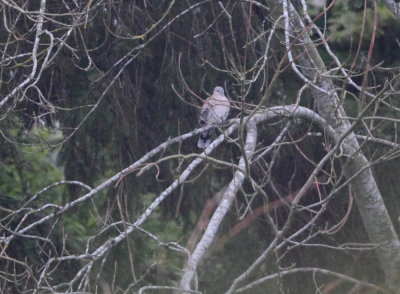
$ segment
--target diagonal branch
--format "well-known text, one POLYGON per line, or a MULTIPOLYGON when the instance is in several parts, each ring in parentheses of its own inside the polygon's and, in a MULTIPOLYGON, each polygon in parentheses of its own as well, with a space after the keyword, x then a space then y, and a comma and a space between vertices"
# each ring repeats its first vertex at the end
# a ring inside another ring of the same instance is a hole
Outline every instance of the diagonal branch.
POLYGON ((245 145, 245 152, 238 163, 242 170, 237 170, 234 174, 233 178, 227 188, 218 207, 214 213, 206 230, 189 259, 185 270, 181 280, 181 289, 187 291, 191 289, 191 282, 196 272, 197 266, 211 244, 215 237, 218 229, 221 223, 229 209, 234 199, 244 180, 246 175, 241 171, 246 169, 244 156, 249 162, 253 155, 255 149, 257 136, 257 128, 254 120, 249 120, 246 125, 247 133, 245 145))
POLYGON ((382 244, 376 251, 390 288, 394 290, 399 288, 400 250, 400 243, 379 191, 368 161, 361 151, 355 135, 352 130, 359 122, 363 113, 360 114, 359 120, 351 124, 348 120, 343 118, 347 117, 345 111, 340 102, 334 84, 327 74, 326 67, 297 12, 288 0, 268 0, 270 7, 275 14, 273 18, 278 18, 283 14, 285 19, 284 32, 287 36, 291 35, 294 45, 286 48, 292 51, 303 75, 315 83, 317 87, 312 87, 311 91, 319 113, 335 130, 339 136, 346 136, 342 142, 346 147, 346 153, 343 158, 342 163, 345 175, 349 177, 360 172, 358 176, 353 179, 352 188, 364 225, 372 243, 382 244), (319 87, 325 90, 320 92, 319 87))

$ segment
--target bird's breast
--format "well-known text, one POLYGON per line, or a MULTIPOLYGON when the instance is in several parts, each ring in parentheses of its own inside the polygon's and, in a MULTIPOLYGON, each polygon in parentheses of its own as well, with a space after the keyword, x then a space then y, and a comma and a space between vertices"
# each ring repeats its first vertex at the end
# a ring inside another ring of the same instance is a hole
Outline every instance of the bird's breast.
POLYGON ((224 97, 226 99, 213 99, 210 104, 211 104, 210 110, 211 110, 208 116, 208 121, 212 123, 223 123, 226 119, 228 115, 230 108, 230 102, 224 97))

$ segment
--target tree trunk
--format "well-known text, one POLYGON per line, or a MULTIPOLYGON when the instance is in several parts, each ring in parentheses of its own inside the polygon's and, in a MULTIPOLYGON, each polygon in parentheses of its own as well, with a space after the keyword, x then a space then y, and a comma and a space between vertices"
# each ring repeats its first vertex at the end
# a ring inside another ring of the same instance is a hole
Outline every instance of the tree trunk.
POLYGON ((371 170, 370 164, 362 152, 352 129, 356 123, 352 124, 345 118, 346 114, 335 91, 335 86, 332 81, 326 74, 326 68, 319 54, 315 45, 310 38, 299 15, 289 1, 285 0, 267 0, 275 20, 283 14, 286 1, 287 6, 291 40, 289 45, 295 60, 304 76, 314 83, 315 87, 311 87, 311 91, 318 112, 335 130, 339 136, 345 136, 343 143, 347 154, 343 154, 342 166, 346 177, 350 178, 358 173, 351 181, 352 190, 365 227, 371 242, 379 245, 376 252, 386 276, 388 286, 393 291, 400 289, 400 243, 389 216, 371 170))

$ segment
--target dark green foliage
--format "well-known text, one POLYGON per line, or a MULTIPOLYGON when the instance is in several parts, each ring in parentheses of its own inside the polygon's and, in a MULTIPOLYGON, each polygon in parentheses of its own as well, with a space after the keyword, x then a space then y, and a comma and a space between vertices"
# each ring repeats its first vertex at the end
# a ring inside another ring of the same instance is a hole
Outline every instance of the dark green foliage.
MULTIPOLYGON (((93 187, 134 162, 153 148, 172 137, 188 132, 196 127, 199 100, 192 96, 184 84, 204 99, 216 85, 224 86, 233 101, 238 102, 238 108, 231 112, 231 117, 241 116, 240 102, 257 104, 264 94, 268 97, 265 106, 294 103, 301 81, 288 69, 275 82, 273 75, 284 52, 279 39, 273 38, 272 52, 264 73, 251 85, 248 96, 244 95, 246 87, 233 70, 233 66, 243 73, 263 54, 263 44, 257 43, 244 50, 244 46, 249 40, 248 30, 258 33, 271 27, 268 17, 260 8, 254 7, 250 28, 246 27, 247 19, 238 1, 226 1, 225 6, 236 21, 230 24, 215 1, 202 5, 179 18, 163 30, 158 30, 187 8, 187 1, 177 1, 169 14, 156 29, 148 31, 168 9, 169 1, 106 1, 92 12, 90 22, 77 28, 68 42, 75 49, 75 55, 65 48, 54 60, 37 85, 51 105, 40 104, 38 92, 30 89, 26 94, 38 104, 20 102, 7 120, 1 120, 0 127, 5 130, 1 139, 0 207, 13 210, 25 196, 61 179, 81 181, 93 187), (48 127, 38 128, 38 116, 47 113, 41 119, 48 127), (60 142, 62 137, 72 136, 57 148, 51 146, 60 142), (58 158, 56 165, 51 157, 56 154, 58 158), (138 53, 128 65, 126 60, 138 53), (271 90, 266 94, 265 89, 271 83, 271 90), (138 45, 144 45, 143 49, 135 50, 138 45), (184 100, 179 99, 173 86, 184 100), (92 114, 88 112, 98 103, 92 114)), ((162 162, 139 177, 128 175, 117 186, 99 194, 91 203, 87 202, 60 218, 54 228, 40 227, 38 235, 45 236, 50 232, 55 252, 62 249, 64 233, 68 232, 66 248, 77 255, 88 239, 102 227, 104 219, 109 223, 121 219, 121 215, 133 223, 152 200, 172 183, 191 160, 178 159, 162 162)), ((307 132, 318 131, 296 120, 289 131, 290 139, 300 143, 281 147, 279 154, 272 153, 264 158, 267 163, 277 155, 264 190, 271 197, 267 200, 257 194, 248 181, 237 199, 237 211, 232 211, 221 230, 223 236, 235 224, 252 195, 258 195, 251 207, 256 208, 296 192, 306 181, 315 165, 328 151, 319 138, 303 138, 307 132)), ((165 242, 178 241, 185 244, 207 201, 231 179, 233 170, 208 161, 195 171, 191 178, 199 177, 196 181, 185 183, 167 199, 144 226, 165 242), (205 164, 210 166, 199 176, 205 164)), ((103 270, 104 278, 111 284, 114 274, 116 288, 125 289, 137 278, 137 288, 149 284, 170 284, 178 279, 185 257, 162 247, 139 232, 116 247, 108 257, 103 270)), ((245 231, 234 237, 203 264, 199 272, 205 293, 222 293, 236 276, 258 256, 271 239, 272 234, 262 215, 245 231)), ((373 8, 367 7, 367 21, 364 34, 360 35, 364 1, 346 1, 342 0, 329 12, 328 33, 334 49, 345 66, 357 59, 357 73, 363 72, 362 62, 371 40, 373 8), (361 53, 355 56, 358 40, 362 40, 361 53)), ((378 284, 384 279, 370 253, 341 252, 333 258, 324 250, 303 248, 290 252, 280 266, 321 266, 378 284), (365 263, 355 265, 360 259, 365 263)), ((398 66, 400 55, 396 41, 400 27, 388 10, 378 4, 378 27, 372 59, 374 64, 383 61, 385 66, 398 66)), ((377 168, 377 177, 387 201, 390 212, 394 215, 398 212, 397 187, 389 185, 399 175, 396 162, 387 162, 377 168), (378 172, 382 169, 391 170, 390 179, 378 172)), ((346 242, 367 242, 361 221, 354 206, 352 216, 342 231, 330 239, 318 240, 334 245, 346 242)), ((285 283, 272 282, 251 293, 281 293, 293 293, 299 283, 304 283, 303 293, 311 293, 315 287, 309 275, 306 283, 301 276, 284 278, 285 283)), ((349 191, 343 190, 333 200, 322 220, 314 226, 321 229, 340 221, 347 209, 349 191)), ((61 205, 80 197, 86 190, 78 186, 71 185, 55 189, 38 200, 38 205, 47 201, 61 205)), ((34 251, 35 243, 23 243, 16 239, 10 257, 20 259, 25 255, 32 265, 41 257, 34 251)), ((260 145, 269 146, 285 124, 286 120, 263 125, 259 133, 260 145)), ((241 153, 237 145, 225 143, 213 157, 236 163, 241 153)), ((194 139, 167 148, 163 155, 199 153, 194 139)), ((377 137, 398 138, 391 123, 383 124, 374 131, 377 137)), ((345 108, 354 116, 364 96, 353 100, 346 97, 345 108)), ((125 228, 121 225, 99 237, 92 246, 101 244, 125 228)), ((391 73, 383 71, 380 75, 367 77, 370 81, 381 85, 385 79, 394 77, 391 73)), ((299 214, 292 232, 309 221, 311 216, 305 212, 299 214)), ((388 151, 379 147, 362 147, 370 158, 388 151)), ((270 213, 282 224, 289 211, 283 207, 270 213)), ((268 164, 261 163, 251 171, 262 178, 269 168, 268 164)), ((15 29, 23 34, 35 24, 21 21, 15 29)), ((319 194, 314 189, 302 200, 308 203, 318 200, 319 194)), ((331 161, 323 170, 340 174, 337 162, 331 161)), ((312 108, 313 102, 306 90, 301 104, 312 108)), ((55 2, 48 6, 49 12, 66 12, 55 2)), ((263 267, 258 275, 275 272, 276 268, 263 267)), ((69 269, 58 271, 55 279, 63 279, 69 269)), ((21 77, 29 74, 29 69, 18 69, 16 74, 21 77)), ((332 184, 321 187, 323 196, 328 195, 332 184)), ((27 47, 34 37, 33 33, 25 33, 27 47)), ((2 91, 11 89, 16 85, 1 83, 2 91)), ((0 28, 0 40, 5 43, 5 30, 0 28)), ((34 9, 40 1, 30 1, 30 9, 34 9)), ((328 55, 323 55, 327 64, 333 64, 328 55)), ((45 25, 49 30, 57 24, 50 22, 45 25)), ((2 71, 2 81, 10 77, 2 71)), ((325 176, 322 172, 317 179, 324 180, 325 176)), ((320 283, 327 283, 329 279, 321 278, 320 283)), ((354 80, 361 84, 361 75, 354 80)), ((340 290, 347 291, 350 287, 344 286, 340 290)))

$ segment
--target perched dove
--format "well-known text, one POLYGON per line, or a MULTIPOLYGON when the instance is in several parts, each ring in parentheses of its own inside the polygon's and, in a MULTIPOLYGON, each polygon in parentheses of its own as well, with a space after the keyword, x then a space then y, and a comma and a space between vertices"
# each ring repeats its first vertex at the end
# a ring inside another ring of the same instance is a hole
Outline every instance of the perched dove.
MULTIPOLYGON (((201 128, 208 125, 218 125, 224 123, 229 113, 230 109, 230 102, 228 98, 224 94, 224 89, 218 85, 214 90, 213 95, 206 99, 202 108, 199 119, 199 124, 201 128)), ((204 149, 208 147, 211 142, 211 130, 206 130, 201 133, 197 143, 198 147, 204 149)))

